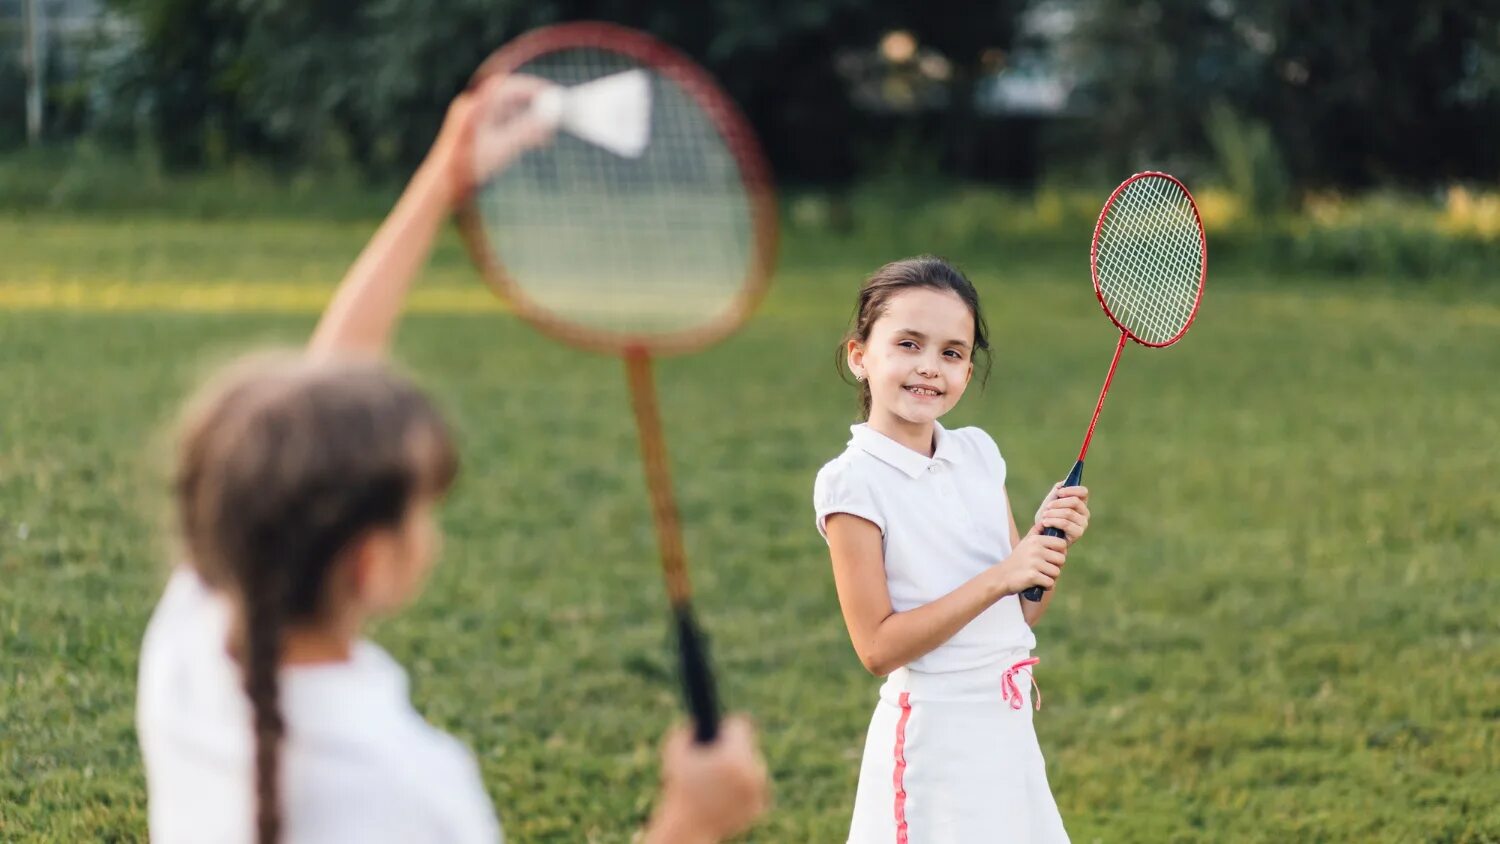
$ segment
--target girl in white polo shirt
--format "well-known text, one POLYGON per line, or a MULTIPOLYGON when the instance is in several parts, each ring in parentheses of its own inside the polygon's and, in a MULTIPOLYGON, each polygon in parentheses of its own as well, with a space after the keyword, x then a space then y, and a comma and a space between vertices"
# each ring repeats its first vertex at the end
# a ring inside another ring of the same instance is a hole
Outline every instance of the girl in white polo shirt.
MULTIPOLYGON (((392 212, 343 281, 305 356, 248 360, 220 377, 191 407, 179 439, 174 492, 185 562, 176 568, 146 632, 140 661, 137 724, 147 775, 151 840, 163 844, 454 842, 496 844, 503 836, 471 751, 427 723, 410 704, 405 673, 387 653, 361 635, 370 618, 399 610, 418 595, 437 554, 436 509, 458 466, 454 445, 439 414, 422 392, 379 362, 412 281, 456 198, 527 146, 546 142, 549 131, 527 111, 537 80, 497 77, 454 102, 434 147, 392 212)), ((652 844, 713 842, 743 829, 764 808, 766 776, 747 721, 733 717, 712 746, 698 746, 680 729, 663 747, 663 795, 644 839, 652 844)))
POLYGON ((990 844, 994 842, 1067 842, 1032 724, 1032 707, 1042 703, 1032 681, 1033 627, 1045 612, 1071 543, 1084 534, 1089 518, 1086 488, 1054 486, 1023 538, 1018 532, 1005 488, 1006 464, 994 441, 980 428, 944 429, 937 420, 956 405, 972 378, 976 355, 988 363, 986 328, 974 287, 957 269, 938 258, 925 256, 886 264, 860 290, 856 318, 842 350, 859 388, 865 423, 853 426, 847 450, 820 470, 813 491, 817 525, 829 545, 840 604, 856 652, 871 673, 886 677, 868 731, 848 841, 852 844, 990 844), (1039 603, 1025 602, 1019 594, 1033 585, 1049 589, 1039 603), (1043 536, 1045 526, 1062 529, 1066 539, 1043 536))

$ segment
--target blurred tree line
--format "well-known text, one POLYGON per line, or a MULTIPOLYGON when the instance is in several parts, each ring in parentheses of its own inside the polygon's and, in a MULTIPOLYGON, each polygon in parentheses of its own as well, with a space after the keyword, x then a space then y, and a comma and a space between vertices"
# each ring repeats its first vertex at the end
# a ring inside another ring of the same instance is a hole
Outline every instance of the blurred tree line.
POLYGON ((957 0, 696 0, 107 0, 112 11, 132 22, 130 44, 104 43, 60 105, 65 128, 152 147, 171 165, 203 167, 249 156, 293 168, 348 163, 375 175, 408 169, 427 147, 447 103, 489 51, 529 28, 567 20, 604 19, 648 30, 703 62, 746 110, 784 181, 836 184, 893 168, 946 177, 1028 180, 1045 171, 1117 173, 1146 165, 1211 169, 1260 207, 1283 203, 1293 188, 1496 179, 1500 174, 1500 1, 1426 0, 1422 3, 1302 2, 1295 0, 957 0), (925 51, 943 58, 931 81, 940 94, 909 108, 872 108, 855 97, 848 56, 877 56, 877 44, 894 29, 909 32, 925 51), (1035 56, 1070 89, 1066 108, 1052 113, 1011 113, 983 108, 976 92, 983 78, 1004 74, 1023 53, 1035 56))
MULTIPOLYGON (((1366 187, 1379 184, 1415 186, 1465 179, 1495 180, 1500 167, 1500 3, 1493 0, 1425 0, 1421 2, 1174 0, 1097 0, 1076 38, 1088 53, 1092 107, 1089 123, 1098 144, 1130 160, 1162 160, 1184 151, 1211 151, 1222 169, 1279 168, 1298 185, 1366 187)), ((1263 190, 1276 191, 1275 178, 1263 190)))

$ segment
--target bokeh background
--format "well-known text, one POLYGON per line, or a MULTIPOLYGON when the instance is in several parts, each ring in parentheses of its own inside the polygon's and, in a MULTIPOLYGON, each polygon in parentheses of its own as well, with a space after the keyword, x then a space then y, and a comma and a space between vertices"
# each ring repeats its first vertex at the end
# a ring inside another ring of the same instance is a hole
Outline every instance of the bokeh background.
MULTIPOLYGON (((782 186, 783 249, 775 290, 755 321, 720 347, 662 365, 660 388, 700 605, 730 703, 757 716, 778 787, 777 808, 747 841, 841 842, 875 687, 849 648, 809 502, 814 472, 843 448, 856 404, 832 364, 860 279, 885 261, 924 251, 950 256, 977 281, 997 343, 992 374, 952 415, 992 432, 1010 462, 1009 492, 1023 514, 1070 465, 1115 337, 1089 290, 1087 248, 1100 203, 1132 171, 1168 169, 1195 191, 1208 228, 1211 276, 1199 322, 1171 351, 1128 350, 1089 458, 1095 519, 1039 632, 1045 707, 1037 723, 1054 788, 1074 841, 1500 841, 1500 302, 1500 8, 1491 2, 1355 3, 1219 0, 533 2, 456 0, 0 0, 0 840, 144 840, 145 790, 132 723, 136 648, 170 559, 164 480, 175 408, 214 366, 251 347, 298 344, 430 141, 447 102, 489 51, 534 25, 599 18, 648 29, 713 70, 757 127, 782 186)), ((676 715, 675 677, 645 495, 619 362, 558 347, 503 312, 448 233, 413 295, 395 355, 440 397, 464 438, 465 475, 446 508, 447 555, 423 601, 373 633, 411 672, 418 708, 474 746, 510 837, 517 842, 628 841, 654 794, 656 737, 676 715)))

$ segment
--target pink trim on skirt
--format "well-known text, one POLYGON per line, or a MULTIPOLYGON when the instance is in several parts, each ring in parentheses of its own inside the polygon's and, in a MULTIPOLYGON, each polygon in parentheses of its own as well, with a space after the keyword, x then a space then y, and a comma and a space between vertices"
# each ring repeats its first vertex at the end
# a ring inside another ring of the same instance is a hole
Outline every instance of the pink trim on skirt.
POLYGON ((906 792, 904 786, 904 776, 906 765, 904 751, 907 723, 911 715, 912 709, 909 698, 909 692, 902 692, 900 700, 901 715, 897 725, 895 738, 893 783, 895 796, 894 807, 897 844, 909 844, 905 805, 906 792))

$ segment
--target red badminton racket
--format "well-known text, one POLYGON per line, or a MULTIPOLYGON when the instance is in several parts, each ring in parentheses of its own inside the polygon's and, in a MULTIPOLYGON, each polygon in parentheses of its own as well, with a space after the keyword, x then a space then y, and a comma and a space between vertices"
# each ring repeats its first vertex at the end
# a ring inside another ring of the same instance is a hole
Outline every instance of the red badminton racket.
MULTIPOLYGON (((1206 279, 1207 260, 1206 237, 1196 204, 1185 186, 1173 176, 1158 172, 1144 172, 1132 176, 1116 188, 1104 205, 1097 222, 1091 249, 1091 269, 1095 293, 1106 314, 1121 334, 1076 462, 1063 484, 1071 487, 1081 483, 1084 463, 1103 404, 1128 339, 1148 348, 1166 348, 1182 338, 1197 313, 1206 279)), ((1021 593, 1029 601, 1040 601, 1044 590, 1038 585, 1021 593)), ((1062 537, 1063 531, 1049 527, 1043 531, 1047 536, 1062 537)))

